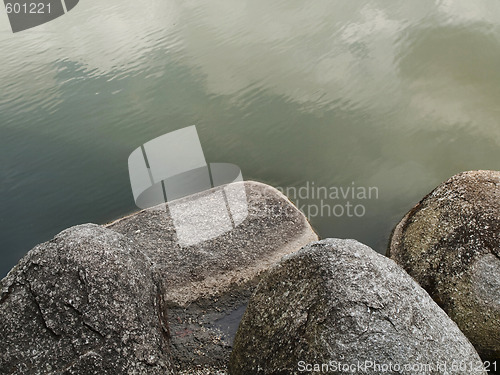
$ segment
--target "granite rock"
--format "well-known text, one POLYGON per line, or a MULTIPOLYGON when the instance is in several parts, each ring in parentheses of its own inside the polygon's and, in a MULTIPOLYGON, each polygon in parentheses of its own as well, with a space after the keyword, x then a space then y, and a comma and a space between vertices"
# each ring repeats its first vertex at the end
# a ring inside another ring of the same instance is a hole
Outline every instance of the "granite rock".
POLYGON ((229 365, 230 375, 257 374, 296 374, 325 373, 338 374, 345 373, 372 374, 380 372, 391 374, 444 374, 443 366, 447 366, 447 374, 486 374, 479 357, 473 347, 456 325, 417 283, 394 262, 355 240, 328 239, 307 245, 298 252, 285 257, 263 277, 250 301, 239 327, 229 365), (464 370, 457 367, 461 362, 468 367, 464 370), (430 368, 414 367, 424 365, 434 366, 430 368), (375 365, 387 367, 376 370, 375 365))
POLYGON ((436 188, 406 214, 394 230, 389 244, 388 255, 401 266, 420 284, 457 324, 474 346, 484 360, 494 360, 500 358, 500 171, 469 171, 454 176, 436 188))
POLYGON ((0 284, 0 374, 159 374, 173 374, 169 353, 169 336, 161 284, 154 278, 150 262, 125 236, 93 224, 85 224, 63 231, 52 240, 36 247, 28 253, 0 284))

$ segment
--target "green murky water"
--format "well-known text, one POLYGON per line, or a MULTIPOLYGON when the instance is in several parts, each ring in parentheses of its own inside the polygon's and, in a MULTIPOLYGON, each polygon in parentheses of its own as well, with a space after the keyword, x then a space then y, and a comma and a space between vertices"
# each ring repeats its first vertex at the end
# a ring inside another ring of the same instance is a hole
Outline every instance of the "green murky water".
POLYGON ((211 2, 147 0, 140 2, 82 0, 75 9, 61 18, 31 30, 12 35, 5 12, 0 13, 0 240, 0 276, 4 275, 34 244, 47 240, 65 227, 86 222, 102 223, 135 210, 127 172, 127 156, 142 143, 170 131, 196 124, 208 162, 230 162, 240 166, 245 179, 259 180, 295 192, 298 205, 308 209, 314 227, 322 237, 356 238, 383 253, 392 227, 412 205, 443 180, 460 171, 474 169, 500 169, 500 2, 481 0, 387 2, 383 1, 242 1, 222 0, 211 2), (378 195, 364 199, 356 197, 312 198, 313 186, 325 189, 376 188, 378 195), (348 204, 359 205, 357 215, 339 211, 348 204), (324 204, 336 212, 313 215, 324 204))

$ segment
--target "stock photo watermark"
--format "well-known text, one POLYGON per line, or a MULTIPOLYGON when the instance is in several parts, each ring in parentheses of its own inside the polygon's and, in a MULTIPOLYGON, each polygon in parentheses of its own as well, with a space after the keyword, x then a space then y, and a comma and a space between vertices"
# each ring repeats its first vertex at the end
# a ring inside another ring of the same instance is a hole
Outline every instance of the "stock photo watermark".
POLYGON ((460 371, 464 373, 468 372, 472 373, 481 372, 485 370, 497 371, 497 363, 487 361, 483 362, 461 361, 445 361, 432 363, 414 362, 413 363, 381 362, 373 360, 369 360, 349 362, 332 360, 326 363, 312 363, 304 361, 298 361, 297 366, 298 372, 317 373, 329 373, 333 372, 338 373, 354 374, 359 373, 398 373, 403 371, 418 374, 438 372, 442 374, 453 373, 460 371))
POLYGON ((155 208, 164 210, 166 216, 173 221, 179 245, 188 246, 212 239, 230 231, 241 223, 248 216, 247 199, 242 173, 238 166, 228 163, 207 163, 195 125, 193 125, 163 135, 147 142, 132 152, 129 157, 128 162, 130 181, 135 203, 140 209, 155 208))
POLYGON ((63 15, 73 9, 79 2, 79 0, 4 0, 5 9, 13 32, 15 33, 29 29, 43 24, 53 20, 63 15))
POLYGON ((339 217, 359 218, 364 217, 367 212, 366 201, 379 200, 379 191, 378 187, 372 186, 362 186, 358 185, 353 181, 350 185, 342 186, 323 186, 318 184, 313 181, 306 181, 303 185, 296 187, 276 187, 279 191, 288 197, 309 220, 318 217, 339 217))
MULTIPOLYGON (((242 173, 238 166, 228 163, 207 163, 197 131, 194 125, 162 135, 143 144, 131 153, 128 160, 130 181, 135 203, 140 209, 154 208, 164 210, 167 217, 173 221, 179 245, 188 246, 215 238, 235 228, 248 217, 247 198, 242 173)), ((276 187, 279 191, 289 198, 306 217, 310 220, 316 217, 334 217, 361 218, 367 214, 366 201, 379 199, 379 187, 358 185, 354 182, 345 186, 323 186, 308 180, 302 186, 276 187)))

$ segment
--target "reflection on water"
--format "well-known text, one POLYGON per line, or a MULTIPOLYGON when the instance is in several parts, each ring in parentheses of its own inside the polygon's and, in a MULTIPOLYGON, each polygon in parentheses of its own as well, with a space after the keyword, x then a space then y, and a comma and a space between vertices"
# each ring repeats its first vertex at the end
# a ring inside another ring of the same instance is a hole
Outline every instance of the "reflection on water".
POLYGON ((311 220, 321 236, 353 237, 383 252, 392 226, 413 204, 439 182, 460 171, 471 169, 499 169, 500 123, 500 4, 489 1, 409 1, 388 6, 385 1, 317 1, 309 3, 222 0, 204 3, 189 1, 98 2, 86 0, 64 17, 30 30, 12 35, 5 13, 0 14, 0 46, 2 50, 0 104, 0 225, 1 276, 34 244, 48 239, 64 227, 85 222, 105 222, 135 209, 127 175, 127 156, 140 144, 173 130, 197 124, 207 159, 239 164, 245 177, 284 187, 299 187, 313 181, 317 186, 377 186, 380 199, 367 201, 365 217, 316 217, 311 220))

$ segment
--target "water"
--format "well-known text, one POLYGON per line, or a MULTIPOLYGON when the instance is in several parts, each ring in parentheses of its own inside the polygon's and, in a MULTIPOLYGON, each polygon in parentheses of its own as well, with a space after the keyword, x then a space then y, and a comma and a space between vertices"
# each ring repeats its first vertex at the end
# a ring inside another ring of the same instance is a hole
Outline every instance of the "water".
MULTIPOLYGON (((0 69, 0 278, 33 246, 50 238, 64 228, 86 222, 104 223, 135 210, 128 179, 127 156, 137 147, 152 138, 196 123, 208 162, 231 162, 241 167, 244 177, 282 187, 299 188, 308 184, 323 187, 378 187, 378 197, 361 201, 366 211, 363 217, 312 216, 312 224, 322 237, 355 238, 384 253, 391 229, 410 207, 442 181, 459 171, 475 169, 500 169, 500 3, 489 0, 406 1, 389 4, 385 1, 317 1, 306 3, 291 1, 226 1, 208 2, 147 0, 136 2, 82 0, 76 9, 50 23, 12 35, 4 12, 0 13, 0 47, 2 54, 0 69)), ((327 203, 346 204, 345 198, 327 203)), ((320 204, 312 198, 300 203, 320 204)))
POLYGON ((219 330, 223 335, 223 339, 231 346, 232 346, 240 323, 243 317, 245 311, 248 305, 246 304, 239 307, 234 310, 228 312, 221 318, 214 322, 213 327, 219 330))

